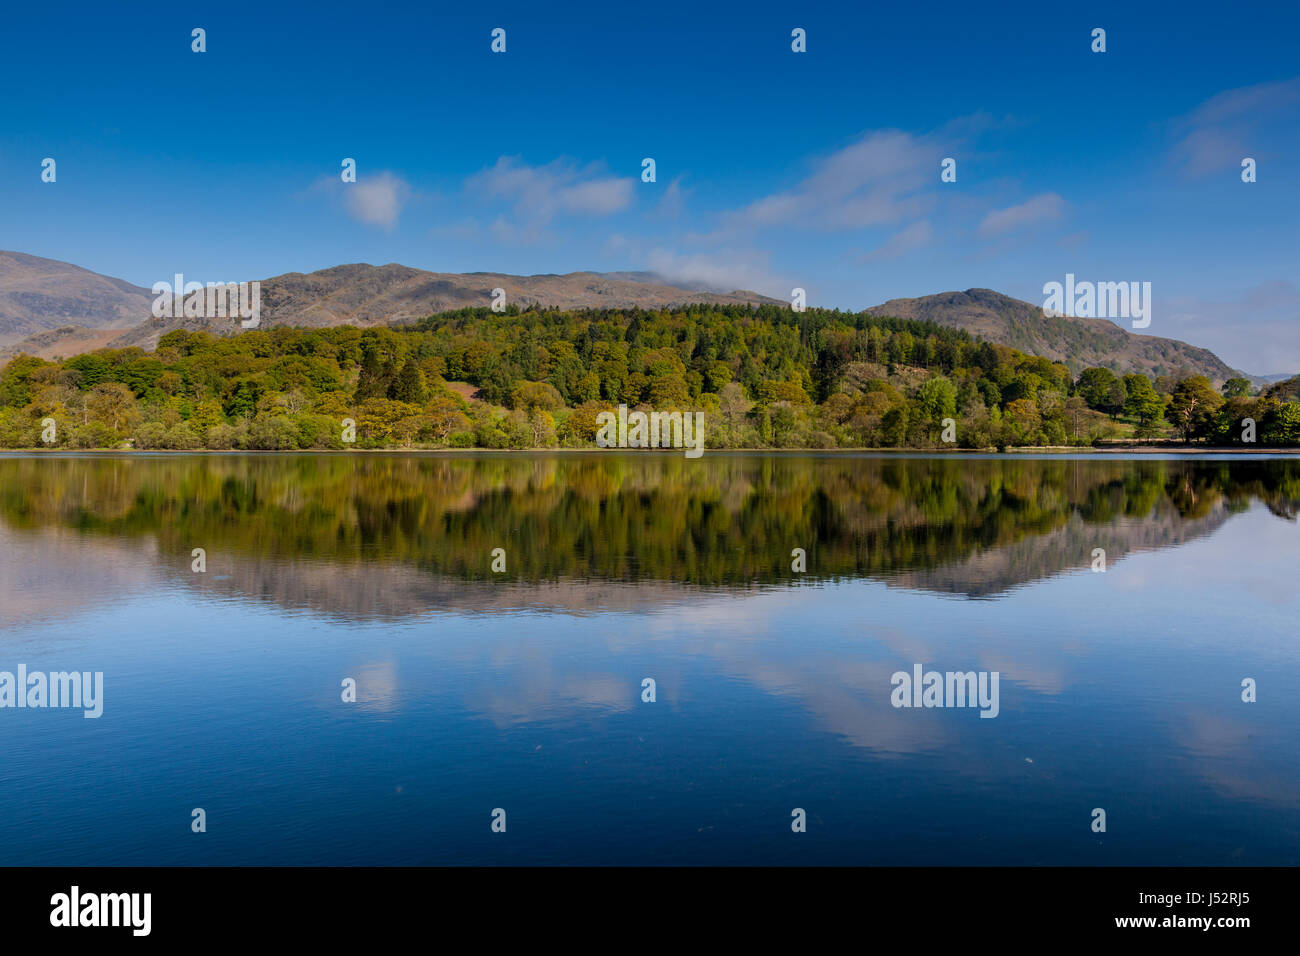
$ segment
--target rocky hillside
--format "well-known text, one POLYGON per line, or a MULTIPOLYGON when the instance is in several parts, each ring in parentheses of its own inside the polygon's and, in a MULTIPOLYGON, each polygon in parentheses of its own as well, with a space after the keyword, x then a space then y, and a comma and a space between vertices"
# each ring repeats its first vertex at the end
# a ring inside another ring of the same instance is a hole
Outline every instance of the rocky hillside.
POLYGON ((291 273, 262 281, 263 324, 308 326, 369 325, 414 321, 442 311, 491 305, 494 288, 504 289, 507 303, 575 309, 582 308, 659 308, 688 302, 753 303, 776 301, 751 292, 720 293, 672 286, 654 276, 631 278, 632 274, 609 275, 587 272, 553 275, 516 276, 492 273, 443 274, 393 264, 378 267, 352 263, 307 274, 291 273))
POLYGON ((66 263, 20 253, 0 250, 0 348, 29 336, 69 326, 77 326, 86 329, 124 329, 135 325, 149 316, 152 297, 149 290, 66 263))
POLYGON ((1045 316, 1041 307, 986 289, 971 289, 964 292, 948 292, 916 298, 891 300, 867 310, 873 314, 928 320, 950 327, 961 328, 990 341, 1065 363, 1076 373, 1089 366, 1103 366, 1122 373, 1139 372, 1149 376, 1203 374, 1218 384, 1237 373, 1212 352, 1174 339, 1135 334, 1107 319, 1091 319, 1066 316, 1045 316))
MULTIPOLYGON (((492 304, 494 288, 504 289, 507 303, 564 308, 660 308, 691 302, 726 304, 764 303, 777 301, 749 291, 720 292, 673 286, 661 277, 648 273, 607 274, 584 272, 556 275, 517 276, 492 273, 443 274, 397 265, 346 264, 310 273, 288 273, 261 281, 261 328, 283 325, 314 327, 345 325, 371 326, 414 321, 439 312, 492 304)), ((162 334, 177 329, 235 335, 240 329, 237 319, 152 318, 152 295, 140 288, 143 298, 132 301, 136 309, 130 320, 117 323, 125 330, 107 341, 93 332, 102 322, 70 322, 62 313, 49 312, 32 330, 59 329, 20 341, 21 335, 0 340, 0 350, 63 357, 104 346, 152 348, 162 334)), ((97 276, 107 284, 119 281, 97 276)))

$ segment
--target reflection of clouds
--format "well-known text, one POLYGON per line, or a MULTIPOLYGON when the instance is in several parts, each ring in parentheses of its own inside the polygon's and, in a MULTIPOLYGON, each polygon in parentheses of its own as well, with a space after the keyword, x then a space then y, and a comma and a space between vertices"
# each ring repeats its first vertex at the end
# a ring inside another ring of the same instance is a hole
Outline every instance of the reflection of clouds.
MULTIPOLYGON (((1023 746, 1069 761, 1097 727, 1078 723, 1079 708, 1120 709, 1145 726, 1163 728, 1170 707, 1186 693, 1187 683, 1214 668, 1227 642, 1235 642, 1245 662, 1274 661, 1295 671, 1295 654, 1283 622, 1243 625, 1237 600, 1219 601, 1215 581, 1250 580, 1271 593, 1288 586, 1296 529, 1257 509, 1233 525, 1179 548, 1137 553, 1102 576, 1084 572, 1037 582, 997 602, 936 600, 934 596, 867 581, 790 588, 695 594, 651 612, 610 613, 579 637, 584 657, 605 664, 564 678, 523 658, 537 654, 503 633, 489 652, 494 670, 482 680, 496 688, 490 706, 481 692, 474 703, 522 722, 574 715, 609 696, 602 681, 611 661, 644 657, 684 664, 683 674, 667 680, 662 665, 646 670, 659 680, 660 701, 677 692, 681 712, 688 717, 711 672, 797 704, 816 728, 877 759, 921 754, 958 779, 1000 782, 1010 756, 1019 766, 1023 746), (890 675, 916 661, 937 670, 995 670, 1001 672, 1001 718, 979 722, 973 709, 895 709, 889 704, 890 675), (1134 672, 1151 675, 1150 693, 1126 698, 1108 682, 1134 672), (1046 739, 1020 715, 1062 714, 1059 739, 1046 739), (1142 585, 1127 589, 1126 574, 1142 585)), ((1294 751, 1294 731, 1275 725, 1267 748, 1248 726, 1203 716, 1188 735, 1176 721, 1141 745, 1147 756, 1137 759, 1134 740, 1125 735, 1107 742, 1125 767, 1156 765, 1164 774, 1184 775, 1181 754, 1194 764, 1190 771, 1229 798, 1295 805, 1296 775, 1278 763, 1277 754, 1294 751)), ((542 657, 557 664, 577 645, 571 638, 546 645, 542 657)), ((617 681, 623 711, 636 703, 637 680, 617 681)))
POLYGON ((879 626, 872 628, 872 636, 890 649, 897 660, 923 662, 929 662, 936 658, 939 646, 942 642, 934 637, 896 627, 879 626))
POLYGON ((943 671, 955 670, 998 671, 1003 688, 1012 683, 1041 694, 1059 695, 1067 684, 1065 658, 1071 655, 1057 643, 1049 645, 1005 629, 977 628, 967 633, 963 642, 955 646, 953 641, 937 635, 928 639, 900 633, 897 629, 884 630, 875 635, 885 646, 889 647, 897 661, 922 663, 928 669, 943 671))
POLYGON ((661 637, 688 634, 695 638, 697 646, 720 636, 747 638, 770 634, 772 618, 776 610, 806 607, 810 597, 815 600, 821 589, 794 588, 787 590, 770 590, 737 594, 703 595, 681 607, 653 614, 646 621, 644 631, 661 637))
MULTIPOLYGON (((1247 750, 1246 743, 1256 730, 1242 722, 1229 717, 1220 712, 1212 716, 1196 711, 1184 711, 1171 721, 1171 727, 1180 739, 1181 746, 1200 755, 1219 759, 1240 757, 1247 750)), ((1243 707, 1252 706, 1242 703, 1243 707)))
POLYGON ((999 650, 981 653, 977 670, 998 671, 1005 688, 1009 681, 1020 687, 1044 695, 1061 695, 1065 690, 1068 682, 1066 665, 1063 660, 1043 662, 1027 659, 1026 648, 1017 648, 1014 654, 1008 650, 999 650))
POLYGON ((892 664, 859 661, 846 663, 832 655, 817 653, 780 668, 767 664, 754 665, 752 661, 731 659, 726 662, 752 684, 770 693, 796 697, 826 730, 856 747, 871 750, 880 755, 910 754, 937 749, 943 745, 948 735, 944 723, 923 712, 893 708, 889 700, 891 675, 899 668, 892 664))
POLYGON ((624 679, 611 674, 593 673, 557 673, 550 667, 511 667, 511 680, 475 687, 465 692, 463 702, 468 709, 489 718, 499 727, 576 716, 579 712, 593 709, 608 713, 630 710, 640 699, 640 680, 624 679))
MULTIPOLYGON (((1300 808, 1300 790, 1297 786, 1299 774, 1294 762, 1295 742, 1287 739, 1277 726, 1263 725, 1230 715, 1222 710, 1212 713, 1184 709, 1169 721, 1168 729, 1179 751, 1190 756, 1192 772, 1228 798, 1268 803, 1300 808), (1276 760, 1279 755, 1289 755, 1289 760, 1276 760)), ((1240 708, 1257 707, 1261 705, 1241 703, 1240 708)))
MULTIPOLYGON (((671 608, 648 615, 627 615, 625 626, 611 627, 601 643, 604 652, 624 657, 652 652, 659 659, 704 661, 710 667, 769 694, 795 700, 824 728, 852 745, 882 755, 926 752, 944 747, 952 733, 953 713, 894 709, 890 703, 890 677, 905 661, 942 659, 942 641, 921 640, 902 628, 889 628, 890 638, 913 650, 928 649, 921 659, 907 652, 899 655, 873 633, 863 633, 846 646, 824 647, 821 614, 828 633, 850 634, 865 630, 855 611, 867 596, 887 591, 882 585, 858 582, 830 588, 812 587, 709 596, 683 608, 671 608), (891 652, 882 660, 882 646, 891 652)), ((494 687, 467 698, 466 705, 499 721, 522 722, 563 717, 593 706, 625 711, 639 699, 639 679, 612 682, 599 675, 562 678, 538 660, 536 647, 523 648, 504 636, 499 644, 479 651, 496 673, 494 687)), ((660 702, 670 702, 690 713, 692 672, 670 676, 667 668, 656 666, 645 676, 656 676, 660 702)))
MULTIPOLYGON (((681 654, 707 658, 734 679, 741 679, 769 694, 794 698, 821 722, 825 729, 858 747, 883 752, 916 752, 936 748, 942 741, 943 725, 898 712, 889 704, 890 677, 897 667, 886 663, 848 659, 811 644, 810 625, 831 592, 821 587, 758 592, 746 595, 710 598, 691 605, 688 613, 666 612, 652 616, 645 624, 643 632, 681 654), (770 656, 774 648, 783 649, 779 657, 770 656)), ((620 642, 635 643, 627 634, 620 642)))
POLYGON ((398 691, 396 665, 391 660, 362 665, 357 674, 357 703, 363 710, 386 713, 396 710, 398 705, 398 691))

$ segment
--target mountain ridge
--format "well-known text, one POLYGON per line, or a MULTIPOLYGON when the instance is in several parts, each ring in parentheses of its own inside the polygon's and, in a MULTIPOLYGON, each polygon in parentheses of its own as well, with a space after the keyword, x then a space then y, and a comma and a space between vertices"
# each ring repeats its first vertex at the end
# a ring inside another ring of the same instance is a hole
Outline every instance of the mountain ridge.
MULTIPOLYGON (((517 276, 498 272, 438 273, 399 264, 344 263, 307 273, 291 272, 261 280, 261 326, 328 327, 345 324, 370 326, 411 323, 437 313, 490 304, 495 289, 504 289, 508 304, 569 309, 659 309, 691 304, 787 304, 749 290, 722 291, 699 282, 678 283, 654 272, 577 272, 517 276)), ((238 320, 151 316, 152 292, 60 261, 0 250, 0 360, 23 351, 46 358, 65 357, 100 348, 154 348, 160 336, 176 329, 226 335, 241 332, 238 320), (61 291, 59 277, 72 284, 61 291), (77 316, 93 322, 70 323, 77 316)), ((861 310, 872 315, 927 320, 969 332, 988 341, 1065 363, 1076 374, 1092 364, 1152 376, 1204 374, 1218 385, 1229 377, 1244 376, 1261 385, 1284 376, 1252 376, 1234 369, 1211 351, 1176 339, 1132 333, 1109 320, 1044 315, 1041 308, 991 289, 974 288, 892 300, 861 310)))
POLYGON ((152 296, 148 289, 68 263, 12 251, 0 250, 0 346, 32 335, 75 324, 87 328, 128 328, 148 316, 152 296))
POLYGON ((1179 340, 1151 335, 1136 335, 1107 319, 1045 315, 1041 307, 986 288, 974 288, 959 292, 945 292, 908 299, 894 299, 865 310, 868 314, 932 321, 952 328, 962 328, 988 341, 1066 364, 1076 375, 1085 367, 1102 366, 1126 373, 1139 372, 1154 378, 1158 375, 1204 374, 1217 384, 1236 375, 1262 381, 1263 376, 1251 376, 1233 368, 1209 350, 1179 340))

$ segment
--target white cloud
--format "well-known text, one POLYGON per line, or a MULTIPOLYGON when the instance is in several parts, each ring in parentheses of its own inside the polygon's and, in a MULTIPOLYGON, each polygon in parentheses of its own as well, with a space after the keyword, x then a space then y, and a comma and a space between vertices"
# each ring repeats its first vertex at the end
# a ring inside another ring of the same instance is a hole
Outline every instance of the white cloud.
POLYGON ((876 249, 861 257, 861 261, 877 261, 897 258, 929 244, 933 237, 933 230, 929 222, 924 220, 912 224, 889 238, 886 242, 876 249))
POLYGON ((529 166, 516 157, 502 156, 493 166, 470 177, 466 186, 491 198, 506 200, 513 204, 513 212, 520 219, 540 226, 558 215, 602 217, 621 211, 631 204, 635 180, 630 177, 617 177, 603 174, 594 166, 580 168, 565 160, 556 160, 543 166, 529 166))
POLYGON ((630 204, 632 180, 609 177, 580 183, 559 190, 556 199, 559 209, 569 213, 596 216, 606 216, 626 208, 630 204))
POLYGON ((348 212, 359 221, 388 229, 392 229, 410 195, 410 188, 404 180, 390 172, 384 171, 372 176, 359 176, 357 182, 344 185, 344 196, 348 212))
POLYGON ((344 183, 337 175, 320 177, 307 189, 300 194, 300 198, 324 196, 334 203, 340 203, 349 216, 361 222, 392 230, 404 208, 414 195, 405 179, 389 171, 381 171, 371 175, 360 174, 355 183, 344 183))
POLYGON ((1057 220, 1062 216, 1067 205, 1061 197, 1053 192, 1035 196, 1023 203, 1000 210, 995 210, 987 214, 980 223, 978 231, 981 237, 991 237, 1004 234, 1025 227, 1057 220))
POLYGON ((671 280, 699 283, 723 291, 750 290, 780 298, 788 297, 788 283, 770 273, 767 254, 753 252, 700 254, 684 256, 667 249, 658 248, 650 251, 646 257, 647 269, 671 280))
POLYGON ((677 176, 664 188, 663 193, 654 210, 656 216, 667 219, 679 219, 685 214, 685 197, 686 191, 681 187, 682 176, 677 176))
POLYGON ((1197 125, 1217 124, 1300 106, 1300 76, 1286 81, 1263 83, 1222 92, 1209 99, 1190 114, 1187 121, 1197 125))
POLYGON ((925 139, 895 129, 866 133, 858 141, 816 162, 812 173, 790 190, 766 196, 724 217, 728 224, 739 229, 790 226, 832 230, 856 229, 893 224, 920 211, 925 204, 917 193, 926 182, 938 183, 939 148, 925 139))
POLYGON ((1259 157, 1264 136, 1272 143, 1278 130, 1294 132, 1295 114, 1300 108, 1300 76, 1291 80, 1258 84, 1226 91, 1215 95, 1173 125, 1180 138, 1172 150, 1172 160, 1187 177, 1198 177, 1240 166, 1241 160, 1246 156, 1259 157))

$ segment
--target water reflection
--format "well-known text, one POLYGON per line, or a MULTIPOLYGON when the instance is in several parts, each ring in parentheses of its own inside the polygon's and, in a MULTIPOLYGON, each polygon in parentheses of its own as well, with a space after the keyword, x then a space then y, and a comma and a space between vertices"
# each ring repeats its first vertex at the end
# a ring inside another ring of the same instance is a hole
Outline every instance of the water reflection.
POLYGON ((1285 690, 1300 680, 1294 578, 1300 474, 1292 460, 1166 461, 707 456, 696 463, 663 456, 498 456, 459 459, 382 456, 0 458, 0 663, 103 669, 107 686, 104 718, 61 722, 56 714, 0 713, 0 842, 21 862, 127 863, 740 862, 917 863, 1300 863, 1300 703, 1285 690), (967 710, 894 710, 889 676, 918 662, 944 670, 998 670, 1002 712, 992 721, 967 710), (169 820, 199 794, 219 809, 224 826, 202 845, 172 838, 169 820), (526 839, 484 847, 484 810, 505 803, 526 839), (814 825, 797 847, 782 839, 791 806, 806 806, 814 825), (1088 811, 1100 805, 1122 826, 1105 840, 1090 837, 1088 811), (1259 703, 1240 703, 1241 677, 1260 681, 1259 703), (491 548, 507 548, 507 574, 488 572, 491 548), (342 678, 357 680, 357 705, 340 706, 342 678), (793 547, 808 550, 807 574, 789 572, 793 547), (642 677, 657 679, 657 703, 640 702, 642 677), (207 549, 207 573, 190 571, 192 548, 207 549), (1096 547, 1107 550, 1107 574, 1088 571, 1096 547), (43 757, 54 752, 80 772, 69 776, 43 757))
POLYGON ((1031 581, 1090 566, 1099 547, 1110 565, 1135 552, 1178 546, 1212 532, 1255 500, 1290 522, 1300 501, 1300 466, 1290 459, 1217 461, 712 456, 699 462, 650 455, 417 457, 319 456, 0 457, 0 541, 12 555, 22 535, 23 562, 4 566, 9 621, 38 613, 30 581, 65 580, 60 592, 71 603, 171 581, 213 594, 251 598, 352 619, 398 619, 436 608, 479 611, 550 607, 576 613, 629 609, 682 599, 681 587, 735 589, 865 578, 964 597, 995 597, 1031 581), (208 574, 188 573, 194 547, 207 550, 208 574), (497 547, 507 552, 507 573, 492 574, 489 555, 497 547), (794 548, 807 551, 807 573, 791 572, 794 548))

